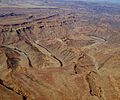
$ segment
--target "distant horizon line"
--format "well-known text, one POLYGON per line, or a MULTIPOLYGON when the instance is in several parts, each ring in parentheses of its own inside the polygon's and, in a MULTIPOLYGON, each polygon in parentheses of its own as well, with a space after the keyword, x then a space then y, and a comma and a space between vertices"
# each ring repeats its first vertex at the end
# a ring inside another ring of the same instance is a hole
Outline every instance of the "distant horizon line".
POLYGON ((95 2, 102 2, 115 3, 120 3, 120 0, 64 0, 67 1, 82 1, 95 2))

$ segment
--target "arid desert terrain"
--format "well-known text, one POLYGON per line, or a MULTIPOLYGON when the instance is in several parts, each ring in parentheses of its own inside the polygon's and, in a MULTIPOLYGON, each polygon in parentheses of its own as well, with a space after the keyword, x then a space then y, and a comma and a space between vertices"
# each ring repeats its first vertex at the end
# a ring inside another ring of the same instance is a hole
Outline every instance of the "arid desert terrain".
POLYGON ((106 3, 106 4, 86 2, 82 1, 76 1, 43 0, 29 0, 28 2, 24 0, 11 0, 7 2, 1 0, 0 7, 0 100, 120 100, 120 5, 116 4, 106 3))

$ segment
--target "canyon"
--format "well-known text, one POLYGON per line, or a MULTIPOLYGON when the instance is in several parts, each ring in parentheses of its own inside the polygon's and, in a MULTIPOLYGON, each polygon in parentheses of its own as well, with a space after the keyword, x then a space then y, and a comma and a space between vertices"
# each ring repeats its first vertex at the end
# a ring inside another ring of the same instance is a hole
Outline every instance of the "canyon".
POLYGON ((120 9, 118 5, 105 4, 103 5, 96 3, 78 2, 69 2, 69 4, 65 4, 62 2, 56 3, 54 0, 50 2, 42 0, 43 5, 39 7, 35 5, 34 6, 21 7, 17 5, 4 5, 0 6, 0 100, 120 100, 120 9))

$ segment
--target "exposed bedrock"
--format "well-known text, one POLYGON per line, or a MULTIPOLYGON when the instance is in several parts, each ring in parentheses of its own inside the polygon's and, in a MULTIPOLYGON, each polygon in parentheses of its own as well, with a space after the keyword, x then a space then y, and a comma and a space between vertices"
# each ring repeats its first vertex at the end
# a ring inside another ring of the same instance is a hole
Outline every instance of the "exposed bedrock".
MULTIPOLYGON (((120 32, 118 27, 114 28, 111 22, 116 22, 116 20, 119 20, 119 15, 114 15, 104 14, 104 13, 100 16, 93 11, 89 12, 88 9, 74 9, 70 10, 66 9, 64 10, 52 9, 53 10, 45 9, 34 9, 36 14, 30 15, 17 16, 10 17, 9 21, 5 16, 5 23, 0 24, 0 100, 120 100, 120 44, 120 32), (41 13, 46 12, 44 15, 43 17, 41 13)), ((30 9, 26 9, 27 15, 30 9)))

